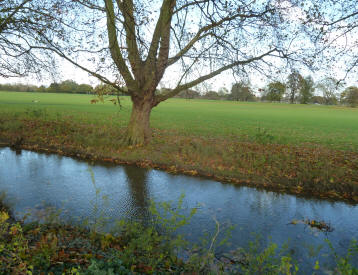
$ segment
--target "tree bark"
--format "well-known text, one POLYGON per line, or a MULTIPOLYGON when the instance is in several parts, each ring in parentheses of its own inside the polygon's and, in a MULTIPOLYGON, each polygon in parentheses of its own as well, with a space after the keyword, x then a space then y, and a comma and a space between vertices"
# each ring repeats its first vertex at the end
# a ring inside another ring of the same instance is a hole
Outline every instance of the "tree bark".
POLYGON ((133 102, 131 115, 129 124, 122 140, 123 145, 131 146, 135 146, 142 145, 148 143, 151 137, 150 120, 150 114, 153 107, 151 98, 136 98, 132 97, 132 102, 133 102))

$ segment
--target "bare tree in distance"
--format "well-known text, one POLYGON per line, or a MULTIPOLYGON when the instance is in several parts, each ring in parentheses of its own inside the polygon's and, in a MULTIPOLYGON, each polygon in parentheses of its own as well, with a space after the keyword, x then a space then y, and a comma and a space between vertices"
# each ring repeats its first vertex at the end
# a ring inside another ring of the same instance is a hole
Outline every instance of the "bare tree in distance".
POLYGON ((150 113, 155 106, 185 90, 189 89, 228 70, 232 70, 237 74, 252 70, 269 75, 275 66, 275 60, 284 58, 297 61, 298 56, 294 54, 297 50, 290 52, 291 43, 288 8, 281 5, 282 1, 257 1, 235 0, 230 1, 216 0, 160 0, 155 1, 139 0, 85 0, 75 1, 67 0, 69 4, 78 6, 67 14, 70 22, 63 22, 67 31, 67 36, 51 33, 42 40, 43 46, 38 48, 53 51, 63 58, 102 81, 129 95, 133 103, 130 121, 125 134, 120 141, 126 145, 136 145, 145 143, 151 138, 150 113), (165 93, 157 93, 157 87, 161 80, 169 75, 175 85, 165 93))

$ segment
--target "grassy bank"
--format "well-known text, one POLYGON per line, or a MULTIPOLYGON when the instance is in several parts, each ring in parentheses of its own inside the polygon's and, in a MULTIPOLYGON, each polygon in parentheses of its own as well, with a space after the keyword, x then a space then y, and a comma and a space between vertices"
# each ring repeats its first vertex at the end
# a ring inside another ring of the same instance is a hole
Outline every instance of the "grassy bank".
POLYGON ((130 112, 130 100, 124 96, 122 102, 123 106, 121 110, 110 102, 90 104, 91 96, 83 95, 15 93, 0 92, 0 142, 5 145, 20 143, 23 148, 48 151, 83 158, 121 163, 134 163, 141 166, 154 167, 173 172, 207 176, 220 180, 294 193, 358 201, 358 110, 340 107, 314 106, 279 104, 225 102, 217 101, 172 99, 162 104, 153 110, 151 124, 154 129, 152 141, 147 146, 136 148, 118 146, 118 141, 128 121, 130 112))

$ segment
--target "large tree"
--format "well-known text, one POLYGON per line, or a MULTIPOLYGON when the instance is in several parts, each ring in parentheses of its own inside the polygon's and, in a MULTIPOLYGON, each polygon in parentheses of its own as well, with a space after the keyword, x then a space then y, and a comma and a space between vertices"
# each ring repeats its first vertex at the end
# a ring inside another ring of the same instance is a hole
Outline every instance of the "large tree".
POLYGON ((42 40, 42 49, 49 49, 85 71, 119 90, 126 86, 125 94, 130 95, 133 105, 130 121, 123 141, 125 145, 142 144, 150 138, 151 132, 149 123, 151 110, 160 103, 225 71, 231 70, 236 74, 246 71, 255 70, 269 75, 276 58, 289 58, 294 60, 294 51, 290 53, 286 50, 291 43, 289 21, 284 21, 290 17, 287 5, 281 6, 282 1, 214 0, 83 0, 74 1, 67 0, 67 4, 76 6, 69 13, 66 21, 62 22, 68 32, 62 33, 48 32, 48 36, 42 40), (174 83, 167 93, 157 93, 157 87, 164 77, 174 83))

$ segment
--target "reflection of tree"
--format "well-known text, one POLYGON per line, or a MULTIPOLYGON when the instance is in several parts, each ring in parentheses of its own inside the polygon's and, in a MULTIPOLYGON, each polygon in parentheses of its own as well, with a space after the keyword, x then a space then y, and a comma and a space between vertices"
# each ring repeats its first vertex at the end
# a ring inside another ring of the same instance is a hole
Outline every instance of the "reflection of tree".
POLYGON ((133 214, 139 218, 148 216, 149 200, 149 193, 147 188, 147 184, 148 170, 146 169, 140 168, 133 166, 123 166, 124 171, 127 177, 128 186, 129 194, 131 201, 132 205, 131 209, 136 209, 136 213, 133 214))
MULTIPOLYGON (((247 189, 248 192, 251 193, 250 199, 248 201, 248 206, 247 210, 249 214, 249 218, 251 226, 256 227, 260 230, 265 230, 261 232, 266 236, 271 236, 275 235, 275 232, 279 229, 279 225, 285 224, 289 222, 285 214, 276 215, 274 212, 278 209, 281 211, 286 205, 282 203, 282 196, 279 194, 274 192, 256 191, 247 189)), ((291 207, 295 207, 295 201, 287 201, 291 207)), ((263 244, 267 246, 267 243, 263 244)))

